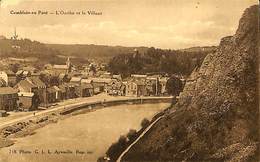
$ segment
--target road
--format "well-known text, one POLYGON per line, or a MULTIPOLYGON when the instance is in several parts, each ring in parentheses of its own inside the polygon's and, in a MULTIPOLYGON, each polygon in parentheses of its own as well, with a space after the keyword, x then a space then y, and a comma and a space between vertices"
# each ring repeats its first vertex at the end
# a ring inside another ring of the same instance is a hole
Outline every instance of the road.
MULTIPOLYGON (((48 109, 36 112, 35 113, 33 112, 24 116, 9 120, 1 122, 0 125, 0 129, 13 124, 24 121, 28 121, 30 119, 38 117, 55 112, 66 109, 71 107, 78 106, 85 104, 90 104, 98 102, 109 101, 127 100, 130 99, 137 99, 137 97, 127 97, 123 96, 115 97, 102 94, 96 96, 80 98, 72 99, 59 103, 59 105, 53 107, 48 109)), ((172 98, 170 97, 142 97, 142 99, 157 98, 172 98)), ((17 113, 19 113, 18 111, 17 113)), ((140 97, 139 98, 140 100, 140 97)))
POLYGON ((122 157, 130 150, 132 146, 136 144, 148 131, 152 128, 154 124, 158 122, 158 121, 164 117, 165 116, 161 116, 158 118, 148 126, 136 140, 129 146, 128 147, 119 157, 117 160, 117 162, 121 162, 122 157))
MULTIPOLYGON (((119 157, 116 162, 121 162, 122 158, 132 147, 133 146, 148 132, 153 126, 155 124, 161 119, 165 116, 164 115, 162 116, 161 116, 151 123, 142 133, 132 144, 128 146, 128 147, 119 157)), ((175 110, 171 112, 172 113, 176 112, 175 111, 175 110)))

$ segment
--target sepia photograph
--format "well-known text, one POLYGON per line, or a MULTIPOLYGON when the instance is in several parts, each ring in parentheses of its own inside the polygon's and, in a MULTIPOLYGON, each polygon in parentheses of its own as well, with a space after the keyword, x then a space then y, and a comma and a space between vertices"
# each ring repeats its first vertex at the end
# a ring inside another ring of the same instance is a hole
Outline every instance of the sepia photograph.
POLYGON ((0 162, 256 162, 260 162, 259 137, 260 129, 259 108, 259 56, 260 48, 259 1, 255 0, 0 0, 0 162))

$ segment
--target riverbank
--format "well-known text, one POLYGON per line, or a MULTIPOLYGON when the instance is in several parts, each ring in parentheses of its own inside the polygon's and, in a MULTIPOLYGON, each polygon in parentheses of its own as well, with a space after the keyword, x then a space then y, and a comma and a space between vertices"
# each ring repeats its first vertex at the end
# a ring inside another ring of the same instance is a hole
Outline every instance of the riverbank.
POLYGON ((56 123, 49 124, 39 129, 35 130, 35 134, 20 138, 10 138, 15 140, 15 144, 11 146, 0 149, 0 160, 2 157, 2 161, 15 162, 47 162, 45 161, 56 162, 72 161, 83 162, 92 162, 97 161, 98 157, 105 155, 106 151, 112 143, 116 142, 119 137, 128 133, 130 129, 140 130, 141 126, 141 122, 145 118, 151 121, 155 115, 169 107, 171 103, 159 103, 155 104, 128 104, 99 108, 87 113, 77 114, 78 113, 85 110, 76 111, 69 115, 69 117, 60 120, 56 123), (10 157, 9 150, 25 151, 32 152, 31 154, 12 154, 10 157), (56 150, 61 151, 69 150, 73 152, 70 154, 62 155, 54 153, 56 150), (53 154, 34 154, 35 150, 47 152, 49 149, 53 154), (77 150, 84 152, 84 154, 76 154, 77 150))
POLYGON ((10 140, 10 139, 32 135, 36 129, 43 127, 48 124, 55 123, 61 120, 69 117, 74 115, 86 113, 94 111, 101 108, 125 104, 134 104, 157 103, 171 103, 171 97, 151 97, 135 98, 127 97, 129 98, 122 97, 118 98, 114 97, 113 98, 109 98, 101 100, 98 98, 85 101, 79 102, 76 103, 72 102, 66 105, 60 105, 51 109, 46 110, 20 118, 20 120, 18 119, 13 120, 13 123, 10 121, 6 123, 6 125, 2 124, 0 131, 0 135, 2 139, 0 139, 0 148, 3 147, 9 146, 16 141, 10 140))

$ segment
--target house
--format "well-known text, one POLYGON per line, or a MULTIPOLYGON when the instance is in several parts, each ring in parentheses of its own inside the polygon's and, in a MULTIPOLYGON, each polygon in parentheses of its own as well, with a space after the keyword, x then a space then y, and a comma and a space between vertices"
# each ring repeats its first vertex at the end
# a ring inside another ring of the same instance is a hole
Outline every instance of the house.
POLYGON ((57 75, 58 75, 62 73, 64 74, 65 72, 67 74, 69 71, 69 67, 68 69, 67 65, 53 65, 53 68, 52 69, 56 76, 57 75))
POLYGON ((16 79, 16 74, 13 72, 9 70, 5 70, 7 71, 0 71, 0 78, 4 80, 8 85, 9 86, 13 87, 16 83, 17 77, 16 79))
POLYGON ((159 81, 159 77, 157 76, 150 76, 146 78, 145 83, 146 81, 146 86, 147 94, 150 96, 159 95, 160 93, 161 85, 160 87, 159 81))
POLYGON ((144 82, 143 81, 131 80, 127 82, 126 85, 126 91, 125 89, 126 96, 134 96, 136 97, 141 96, 145 96, 147 95, 146 86, 144 82))
POLYGON ((117 79, 118 81, 122 81, 122 76, 120 75, 114 75, 113 74, 112 79, 117 79))
POLYGON ((46 106, 47 102, 46 89, 47 91, 46 86, 39 78, 35 77, 27 77, 26 79, 22 80, 15 85, 15 88, 19 90, 19 92, 27 92, 34 93, 35 96, 39 98, 40 105, 45 106, 46 106))
POLYGON ((6 73, 8 77, 8 83, 7 81, 8 86, 13 87, 17 82, 17 78, 15 73, 10 70, 7 70, 6 73))
POLYGON ((56 92, 55 93, 55 97, 56 101, 60 101, 62 98, 62 90, 57 86, 53 86, 53 88, 54 88, 56 92))
POLYGON ((91 79, 82 79, 81 82, 81 84, 92 84, 93 80, 91 79))
POLYGON ((35 72, 31 73, 32 78, 33 77, 37 77, 40 78, 41 73, 39 72, 35 72))
MULTIPOLYGON (((94 88, 92 82, 93 84, 93 80, 91 79, 77 79, 75 78, 72 83, 79 84, 79 87, 76 87, 77 91, 77 93, 78 93, 80 97, 89 97, 94 95, 94 88), (80 80, 80 84, 79 82, 80 80)), ((98 89, 96 92, 97 92, 100 90, 98 89)))
POLYGON ((18 95, 17 90, 13 89, 15 88, 7 87, 0 87, 0 110, 10 111, 17 110, 18 107, 17 106, 18 95))
POLYGON ((16 75, 19 81, 20 80, 27 78, 25 77, 30 77, 31 76, 31 72, 30 71, 22 70, 18 70, 16 73, 16 75))
POLYGON ((83 84, 76 86, 78 85, 75 85, 76 93, 78 97, 89 97, 94 95, 94 89, 92 84, 87 83, 83 83, 83 84))
POLYGON ((37 73, 38 70, 34 67, 30 66, 27 66, 22 68, 24 71, 27 71, 31 73, 37 73))
POLYGON ((1 78, 0 79, 0 87, 7 87, 8 86, 5 80, 1 78))
POLYGON ((101 77, 99 78, 107 78, 111 79, 112 77, 111 73, 109 72, 105 72, 99 76, 101 77))
POLYGON ((59 84, 61 84, 67 81, 68 79, 66 74, 64 73, 60 73, 58 76, 58 80, 59 84))
POLYGON ((70 61, 70 60, 69 56, 68 58, 65 65, 53 65, 52 70, 54 71, 55 75, 58 75, 62 73, 67 74, 71 72, 72 70, 72 65, 70 61))
POLYGON ((131 76, 132 79, 139 80, 145 80, 147 77, 147 75, 133 74, 131 76))
POLYGON ((107 86, 106 90, 107 94, 112 95, 121 96, 125 95, 125 85, 120 81, 115 80, 111 82, 107 85, 107 86))
POLYGON ((81 77, 72 77, 70 81, 70 83, 80 84, 82 79, 81 77))
POLYGON ((94 89, 94 93, 97 94, 103 92, 107 91, 106 90, 106 86, 112 81, 112 79, 104 78, 91 78, 92 80, 92 84, 94 89))
POLYGON ((68 99, 68 95, 69 97, 68 92, 68 87, 64 84, 59 85, 58 87, 60 90, 60 100, 64 100, 68 99))
POLYGON ((83 97, 90 97, 94 95, 94 88, 92 84, 90 84, 85 83, 83 84, 82 85, 84 90, 85 88, 85 96, 83 97))
POLYGON ((161 88, 160 92, 162 95, 166 95, 167 93, 166 85, 168 80, 169 80, 169 77, 163 77, 159 78, 159 83, 161 88))
POLYGON ((0 110, 0 117, 6 117, 8 115, 6 111, 4 110, 0 110))
POLYGON ((39 101, 37 101, 38 99, 36 95, 33 94, 35 93, 27 92, 19 92, 18 95, 19 100, 18 103, 19 109, 23 110, 24 111, 28 111, 37 110, 39 105, 39 101))
POLYGON ((75 84, 71 83, 64 83, 64 84, 66 87, 66 99, 70 99, 78 97, 77 96, 76 92, 76 88, 77 86, 75 84))
POLYGON ((47 101, 48 105, 50 103, 55 103, 57 101, 56 98, 57 93, 58 93, 54 87, 48 87, 47 90, 47 94, 45 95, 47 95, 46 99, 47 97, 47 101))

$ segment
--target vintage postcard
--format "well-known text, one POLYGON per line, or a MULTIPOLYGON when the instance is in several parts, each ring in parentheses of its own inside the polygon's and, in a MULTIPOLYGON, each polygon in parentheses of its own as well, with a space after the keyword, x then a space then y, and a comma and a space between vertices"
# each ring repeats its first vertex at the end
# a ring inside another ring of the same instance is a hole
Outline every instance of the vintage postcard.
POLYGON ((0 0, 0 162, 259 162, 259 91, 258 87, 259 65, 258 61, 259 43, 259 6, 257 0, 57 0, 0 0))

